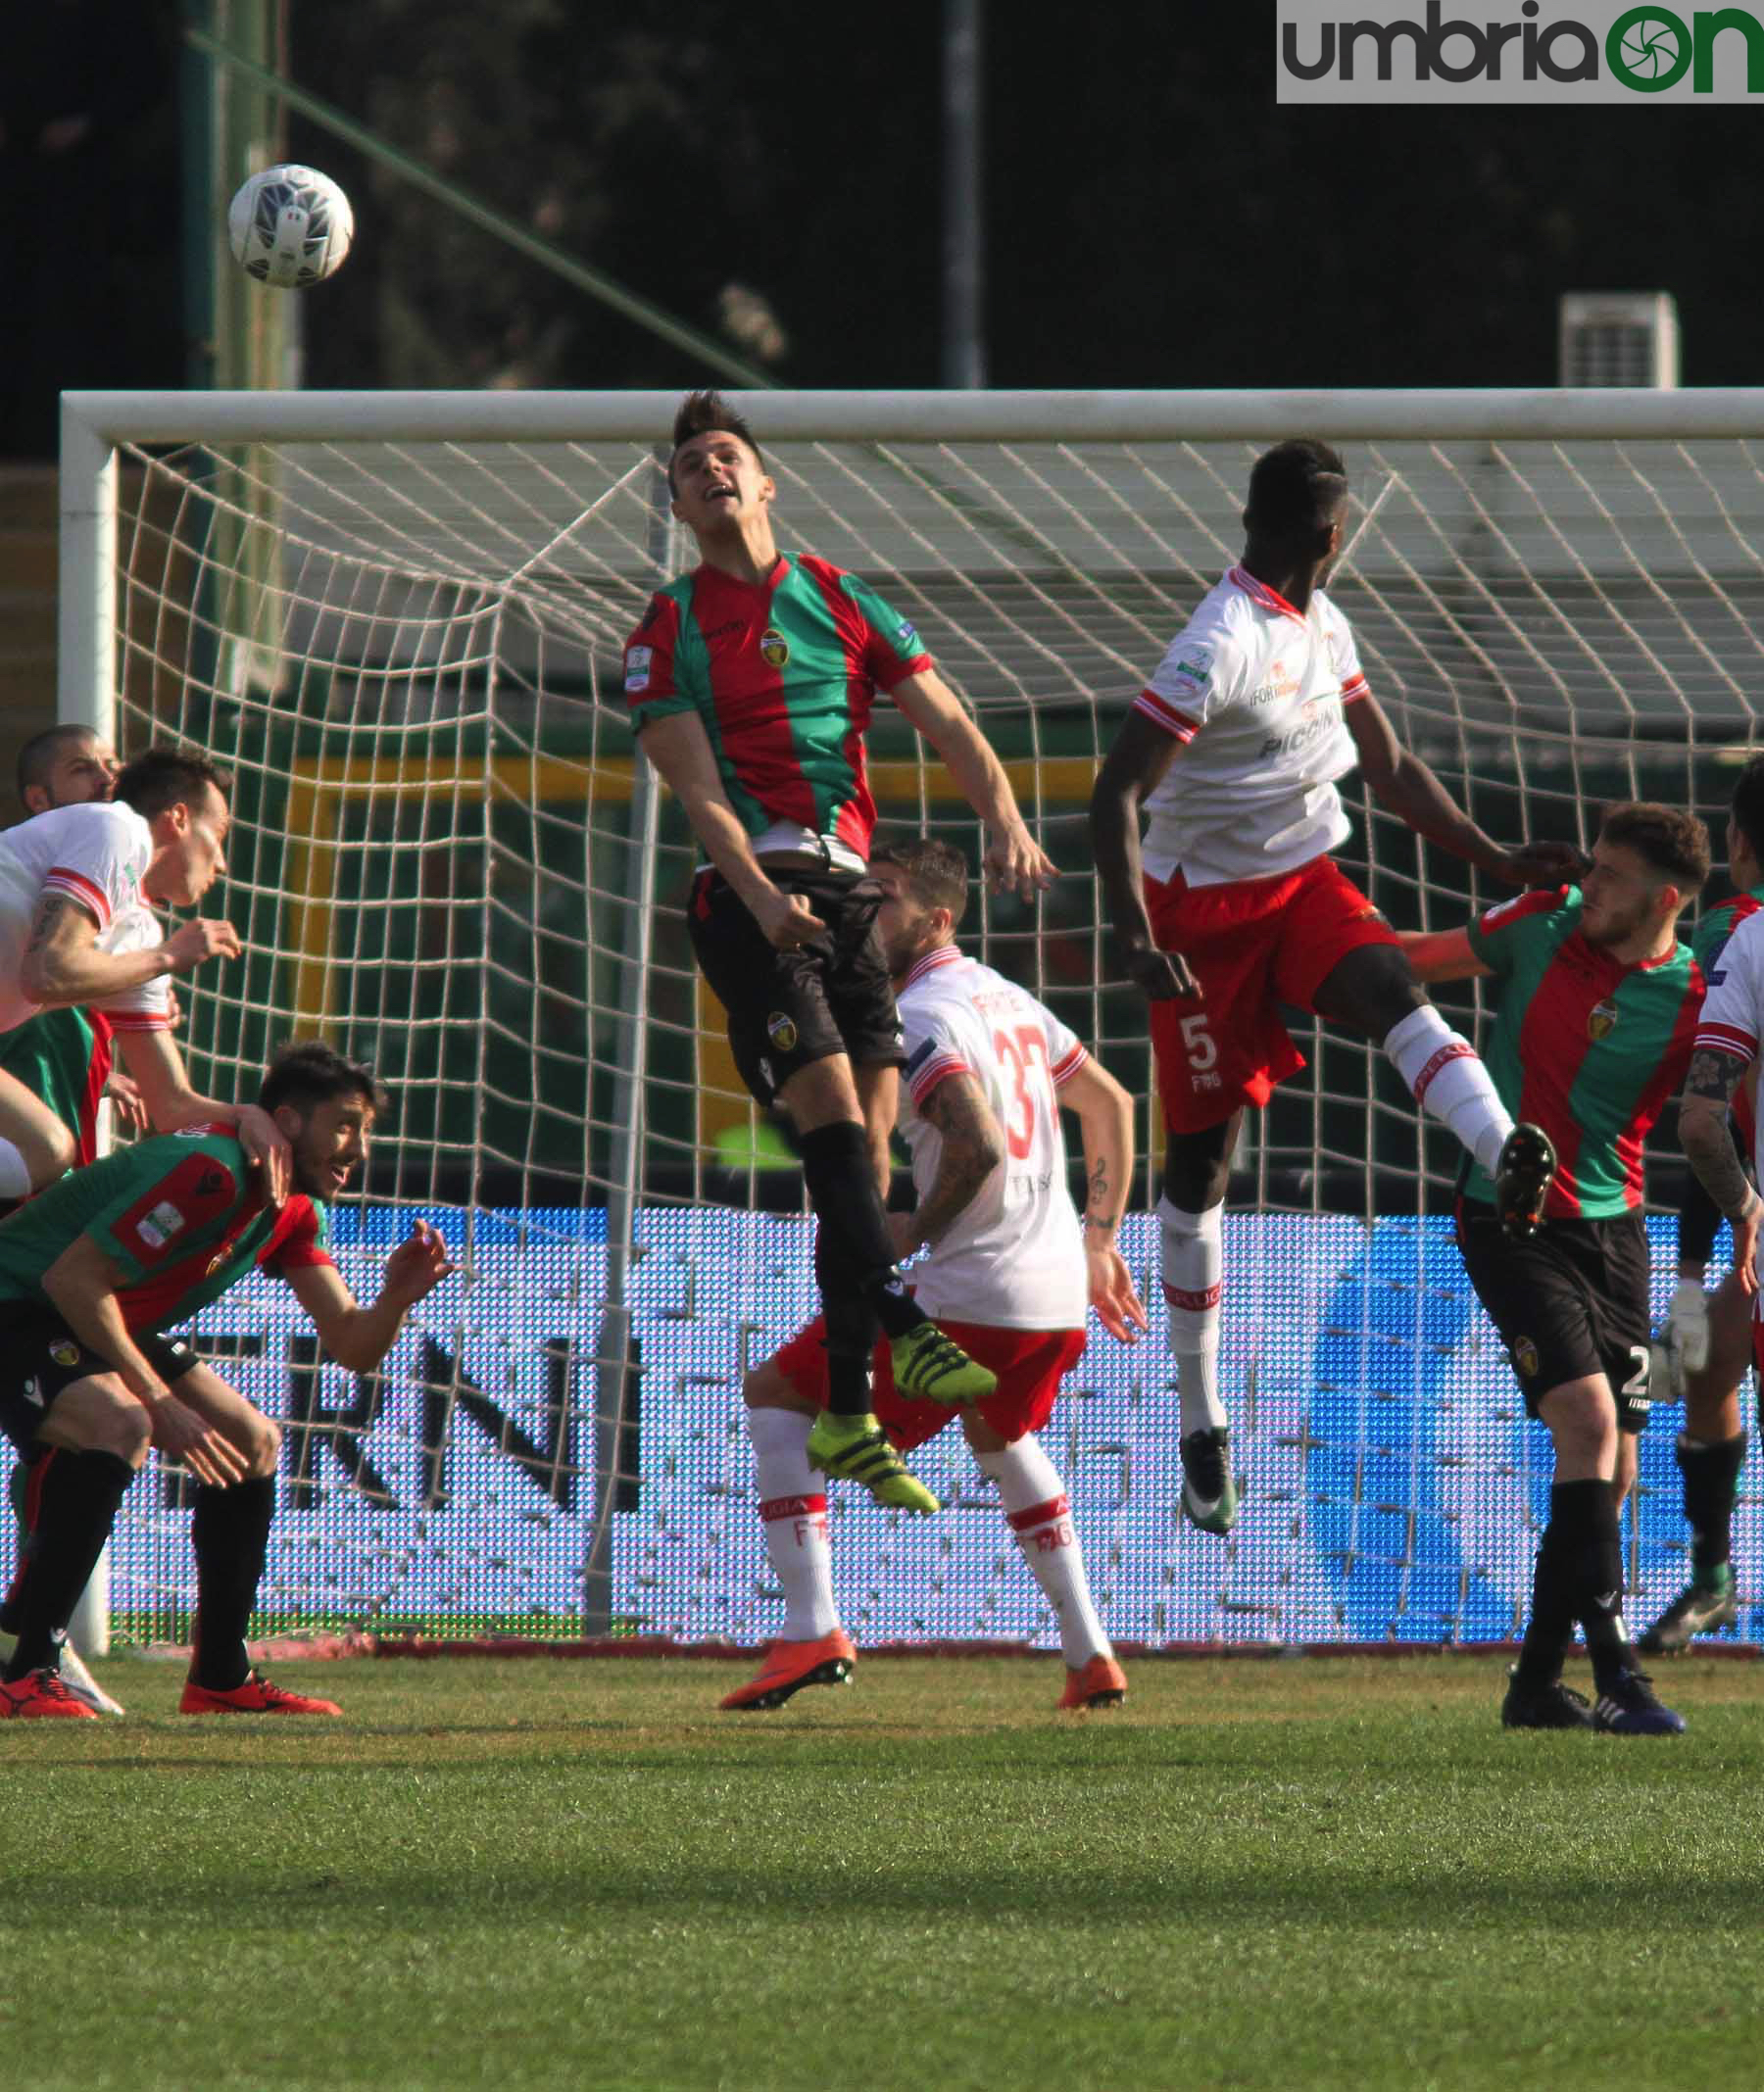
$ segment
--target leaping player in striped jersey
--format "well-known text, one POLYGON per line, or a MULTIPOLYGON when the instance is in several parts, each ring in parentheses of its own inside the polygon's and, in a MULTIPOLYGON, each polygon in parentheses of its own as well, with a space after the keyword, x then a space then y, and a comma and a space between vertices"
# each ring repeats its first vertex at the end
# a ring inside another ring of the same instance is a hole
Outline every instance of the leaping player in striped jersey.
MULTIPOLYGON (((1058 1624, 1067 1676, 1060 1706, 1077 1709, 1120 1702, 1127 1683, 1093 1602, 1062 1482, 1037 1436, 1085 1346, 1087 1305, 1115 1338, 1134 1342, 1148 1319, 1114 1241, 1132 1169, 1132 1100, 1064 1025, 1020 988, 961 953, 955 940, 969 889, 967 863, 950 845, 926 839, 878 849, 869 865, 886 896, 877 924, 898 997, 908 1059, 899 1124, 911 1150, 916 1208, 895 1230, 903 1255, 928 1244, 928 1255, 908 1272, 918 1300, 998 1382, 995 1393, 961 1408, 962 1427, 980 1467, 997 1484, 1002 1510, 1058 1624), (1059 1105, 1076 1112, 1082 1129, 1088 1196, 1081 1220, 1068 1192, 1059 1105)), ((814 1323, 749 1374, 744 1387, 767 1552, 784 1596, 785 1620, 757 1676, 722 1701, 724 1709, 772 1709, 806 1685, 842 1681, 856 1658, 834 1603, 824 1497, 809 1469, 809 1429, 829 1398, 823 1325, 814 1323)), ((951 1422, 951 1408, 898 1391, 886 1343, 875 1346, 875 1413, 902 1453, 927 1442, 951 1422)))
POLYGON ((1517 1232, 1535 1226, 1553 1166, 1547 1143, 1533 1127, 1515 1127, 1475 1052, 1427 1000, 1388 923, 1330 857, 1350 831, 1335 782, 1358 765, 1377 800, 1424 837, 1492 876, 1518 886, 1563 883, 1585 861, 1572 846, 1543 842, 1508 851, 1485 834, 1417 756, 1402 749, 1361 671, 1349 625, 1322 589, 1342 548, 1349 493, 1341 458, 1323 442, 1295 439, 1264 453, 1250 472, 1244 556, 1201 603, 1130 710, 1102 763, 1091 803, 1095 854, 1124 970, 1146 993, 1167 1141, 1159 1213, 1164 1289, 1179 1390, 1184 1510, 1201 1531, 1229 1532, 1238 1510, 1218 1378, 1222 1207, 1243 1113, 1305 1064, 1279 1013, 1291 1004, 1379 1041, 1419 1103, 1450 1128, 1498 1187, 1501 1214, 1517 1232))

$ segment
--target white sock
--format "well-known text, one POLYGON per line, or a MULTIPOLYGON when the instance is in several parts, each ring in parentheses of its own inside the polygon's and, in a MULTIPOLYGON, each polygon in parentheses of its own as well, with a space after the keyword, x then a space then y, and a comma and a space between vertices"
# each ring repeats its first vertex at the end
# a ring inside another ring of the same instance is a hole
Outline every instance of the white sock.
POLYGON ((980 1469, 996 1482, 1006 1520, 1037 1581, 1059 1622, 1062 1655, 1067 1667, 1076 1670, 1096 1656, 1112 1656, 1112 1648, 1096 1611, 1061 1479, 1034 1435, 1029 1433, 998 1452, 975 1453, 980 1469))
POLYGON ((806 1448, 813 1420, 798 1411, 757 1407, 747 1411, 747 1429, 755 1450, 760 1508, 769 1561, 784 1595, 785 1617, 781 1640, 815 1640, 833 1632, 841 1626, 833 1597, 824 1484, 808 1465, 806 1448))
POLYGON ((1180 1410, 1180 1435, 1185 1436, 1197 1431, 1227 1428, 1227 1418, 1217 1391, 1222 1282, 1222 1205, 1196 1214, 1176 1207, 1165 1196, 1155 1208, 1161 1235, 1161 1280, 1168 1310, 1168 1346, 1176 1361, 1180 1410))
POLYGON ((1513 1120, 1501 1102, 1485 1066, 1467 1040, 1452 1031, 1430 1003, 1415 1010, 1390 1031, 1384 1042, 1385 1051, 1421 1106, 1447 1126, 1491 1178, 1495 1173, 1502 1145, 1513 1128, 1513 1120))
POLYGON ((10 1141, 0 1139, 0 1199, 22 1199, 29 1195, 32 1188, 29 1169, 20 1148, 10 1141))

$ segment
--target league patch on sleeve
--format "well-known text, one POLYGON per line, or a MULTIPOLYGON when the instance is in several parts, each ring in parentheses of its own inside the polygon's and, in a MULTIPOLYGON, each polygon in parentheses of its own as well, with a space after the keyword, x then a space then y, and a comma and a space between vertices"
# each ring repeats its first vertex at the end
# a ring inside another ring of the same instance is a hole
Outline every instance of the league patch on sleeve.
POLYGON ((624 660, 625 670, 624 689, 627 694, 639 694, 650 687, 650 674, 653 657, 653 648, 635 645, 627 648, 624 660))
POLYGON ((916 629, 910 621, 902 618, 897 627, 897 641, 900 653, 905 656, 908 657, 920 651, 920 640, 916 629))
POLYGON ((147 1256, 155 1256, 187 1226, 185 1216, 174 1203, 167 1200, 158 1203, 148 1212, 135 1218, 130 1232, 140 1252, 147 1256))

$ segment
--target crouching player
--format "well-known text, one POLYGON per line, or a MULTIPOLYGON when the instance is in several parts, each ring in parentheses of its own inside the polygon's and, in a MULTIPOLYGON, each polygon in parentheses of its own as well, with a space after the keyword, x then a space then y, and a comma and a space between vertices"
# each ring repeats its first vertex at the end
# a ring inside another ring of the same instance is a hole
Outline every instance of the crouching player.
POLYGON ((1536 1559, 1532 1611, 1501 1714, 1509 1728, 1600 1728, 1622 1734, 1676 1734, 1686 1724, 1654 1696, 1625 1629, 1619 1503, 1636 1470, 1636 1436, 1646 1422, 1649 1398, 1649 1250, 1642 1219, 1643 1141, 1689 1066, 1704 991, 1700 970, 1677 935, 1678 916, 1709 872, 1708 833, 1693 815, 1661 805, 1626 804, 1607 811, 1582 890, 1531 894, 1486 912, 1470 930, 1403 938, 1418 979, 1430 982, 1494 974, 1504 983, 1486 1060, 1502 1102, 1551 1144, 1556 1167, 1540 1221, 1528 1232, 1501 1219, 1490 1176, 1473 1167, 1461 1181, 1457 1240, 1471 1283, 1507 1347, 1529 1412, 1549 1430, 1555 1460, 1549 1518, 1536 1559), (1561 1678, 1575 1621, 1584 1629, 1597 1694, 1592 1709, 1561 1678))
POLYGON ((393 1345, 407 1312, 452 1272, 439 1237, 421 1221, 388 1260, 376 1301, 359 1307, 325 1251, 326 1207, 364 1158, 381 1094, 370 1071, 318 1044, 289 1046, 270 1067, 258 1100, 291 1143, 295 1195, 272 1210, 234 1129, 217 1124, 147 1140, 68 1177, 0 1224, 0 1291, 9 1337, 0 1376, 0 1426, 32 1467, 27 1497, 32 1560, 18 1591, 17 1644, 0 1682, 0 1717, 94 1718, 57 1677, 58 1643, 150 1444, 195 1477, 196 1649, 180 1711, 336 1715, 334 1704, 284 1691, 251 1671, 244 1638, 267 1555, 280 1431, 182 1342, 164 1336, 259 1265, 287 1281, 331 1355, 354 1373, 372 1372, 393 1345))
MULTIPOLYGON (((1081 1708, 1122 1701, 1127 1684, 1092 1600, 1061 1480, 1036 1436, 1084 1348, 1087 1302, 1114 1337, 1132 1342, 1148 1320, 1114 1241, 1132 1169, 1132 1101, 1061 1023, 1013 983, 960 953, 954 940, 965 906, 969 871, 958 851, 923 839, 877 850, 868 868, 885 893, 876 924, 899 1001, 907 1061, 900 1124, 911 1150, 916 1210, 896 1218, 897 1246, 904 1256, 928 1243, 930 1255, 911 1273, 917 1302, 998 1380, 997 1391, 960 1411, 965 1435, 1058 1623, 1067 1677, 1061 1707, 1081 1708), (1069 1194, 1057 1104, 1075 1110, 1082 1126, 1088 1193, 1082 1225, 1069 1194)), ((824 1503, 808 1459, 809 1429, 829 1398, 824 1328, 817 1320, 748 1376, 744 1387, 768 1556, 785 1597, 785 1626, 756 1678, 721 1701, 724 1709, 773 1709, 806 1684, 840 1682, 856 1660, 835 1609, 824 1503)), ((875 1350, 875 1413, 890 1445, 904 1453, 931 1439, 952 1420, 948 1405, 902 1396, 894 1385, 886 1342, 875 1350)))

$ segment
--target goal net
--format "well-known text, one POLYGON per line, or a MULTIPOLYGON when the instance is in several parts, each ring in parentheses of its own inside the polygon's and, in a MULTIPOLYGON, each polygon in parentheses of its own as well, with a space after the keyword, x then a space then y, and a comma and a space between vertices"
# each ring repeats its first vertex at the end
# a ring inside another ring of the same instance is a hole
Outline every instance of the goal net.
MULTIPOLYGON (((688 565, 656 459, 673 396, 71 396, 65 452, 62 713, 112 727, 124 754, 172 737, 197 743, 233 770, 234 830, 225 884, 205 904, 238 926, 246 953, 188 984, 184 1045, 199 1083, 243 1096, 277 1043, 318 1034, 373 1062, 394 1096, 361 1188, 333 1217, 338 1263, 360 1295, 415 1214, 443 1229, 461 1271, 418 1309, 379 1374, 357 1380, 323 1358, 285 1289, 248 1282, 200 1317, 195 1339, 286 1433, 262 1626, 765 1639, 782 1617, 757 1522, 740 1378, 813 1311, 809 1226, 789 1150, 745 1099, 679 912, 696 851, 627 732, 619 650, 657 582, 688 565)), ((1309 1062, 1246 1140, 1227 1222, 1223 1384, 1245 1510, 1225 1542, 1181 1525, 1176 1412, 1150 1217, 1161 1145, 1142 1000, 1112 977, 1084 815, 1096 762, 1173 632, 1238 552, 1248 464, 1283 434, 1323 434, 1346 449, 1357 507, 1335 591, 1396 728, 1494 834, 1586 838, 1609 800, 1656 797, 1718 814, 1756 728, 1764 659, 1764 395, 1551 394, 1405 396, 780 395, 752 403, 777 491, 779 540, 861 572, 913 623, 999 750, 1061 878, 1043 902, 981 901, 969 946, 1042 996, 1140 1098, 1138 1196, 1123 1239, 1154 1325, 1134 1350, 1096 1331, 1049 1433, 1109 1629, 1124 1642, 1475 1640, 1508 1636, 1522 1617, 1549 1465, 1448 1237, 1453 1145, 1422 1123, 1380 1054, 1293 1019, 1309 1062)), ((957 1432, 914 1459, 947 1508, 921 1524, 834 1493, 834 1574, 849 1626, 864 1639, 1057 1638, 957 1432)), ((177 1480, 154 1471, 135 1488, 112 1554, 115 1632, 137 1641, 182 1632, 194 1583, 177 1480)), ((1492 896, 1349 788, 1356 832, 1343 858, 1398 926, 1448 928, 1492 896)), ((942 833, 977 855, 975 824, 945 772, 882 705, 870 752, 885 829, 942 833)), ((1632 1545, 1633 1610, 1647 1615, 1686 1575, 1668 1412, 1645 1438, 1632 1545)), ((1749 1497, 1737 1525, 1742 1591, 1761 1538, 1749 1497)), ((1656 1158, 1655 1199, 1677 1186, 1672 1150, 1656 1158)))

